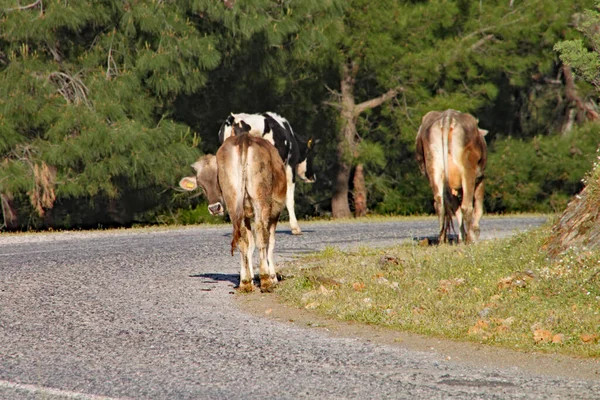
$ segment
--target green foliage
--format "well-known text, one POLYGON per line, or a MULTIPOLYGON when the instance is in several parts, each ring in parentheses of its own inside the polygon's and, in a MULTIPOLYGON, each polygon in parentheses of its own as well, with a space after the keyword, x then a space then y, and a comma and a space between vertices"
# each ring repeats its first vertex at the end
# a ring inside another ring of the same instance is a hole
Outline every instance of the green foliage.
POLYGON ((172 213, 166 214, 164 213, 156 217, 158 223, 171 225, 175 224, 180 225, 209 224, 219 224, 224 223, 225 218, 211 215, 208 210, 208 206, 206 202, 202 202, 196 205, 183 208, 179 208, 172 213))
POLYGON ((561 41, 555 45, 554 49, 560 53, 560 57, 563 62, 570 65, 575 66, 582 78, 598 86, 599 79, 598 72, 600 69, 600 55, 596 52, 591 52, 586 49, 582 40, 561 41))
MULTIPOLYGON (((561 41, 554 46, 554 50, 558 52, 561 60, 565 63, 573 67, 581 76, 585 80, 595 85, 597 89, 600 89, 600 36, 597 29, 600 25, 600 13, 596 10, 586 10, 580 18, 577 24, 577 29, 582 32, 589 43, 593 51, 589 51, 583 40, 579 39, 561 41)), ((600 1, 595 7, 600 8, 600 1)))
POLYGON ((282 282, 276 292, 290 303, 336 319, 380 326, 390 329, 464 341, 471 341, 527 351, 545 351, 597 358, 600 354, 600 343, 597 339, 598 327, 597 303, 600 295, 597 279, 600 272, 600 252, 566 253, 559 259, 549 262, 547 254, 539 250, 545 245, 550 230, 548 226, 502 240, 486 241, 470 246, 448 246, 422 247, 410 242, 386 249, 362 249, 352 252, 329 249, 322 253, 304 257, 292 265, 291 278, 282 282), (544 331, 551 336, 542 341, 536 336, 544 331))
MULTIPOLYGON (((370 210, 382 213, 432 213, 430 189, 414 163, 414 138, 422 116, 432 109, 453 108, 474 113, 489 132, 488 141, 493 152, 506 152, 511 145, 501 139, 494 147, 499 132, 525 142, 546 143, 545 137, 563 123, 568 106, 561 100, 562 86, 555 84, 558 68, 554 43, 577 38, 572 22, 587 35, 586 42, 564 42, 556 46, 565 62, 573 62, 576 72, 590 79, 599 60, 585 48, 596 49, 595 25, 596 11, 584 12, 594 1, 560 0, 542 4, 539 0, 509 1, 474 2, 439 0, 432 1, 300 0, 282 3, 269 0, 240 0, 233 2, 202 0, 134 2, 43 1, 28 8, 16 0, 5 0, 0 7, 0 200, 19 214, 19 226, 49 226, 69 220, 68 226, 93 225, 94 217, 105 224, 145 220, 151 222, 176 207, 189 207, 170 190, 181 176, 189 173, 189 165, 201 152, 215 152, 218 146, 217 131, 229 112, 275 111, 289 119, 296 133, 320 139, 315 162, 319 179, 314 185, 299 185, 298 215, 327 212, 335 171, 339 110, 324 103, 337 103, 342 64, 352 60, 358 66, 354 93, 356 104, 377 97, 392 88, 403 88, 397 98, 358 116, 357 125, 361 142, 354 163, 364 163, 370 210), (127 204, 104 219, 99 209, 115 203, 127 204), (134 201, 142 195, 149 201, 134 201)), ((532 172, 521 171, 519 181, 508 178, 497 186, 487 206, 497 211, 558 207, 578 186, 571 177, 544 183, 543 163, 551 158, 537 160, 532 172), (507 199, 495 196, 506 188, 507 199), (515 198, 520 191, 528 201, 515 198)), ((508 176, 500 162, 493 167, 495 176, 508 176)), ((587 154, 589 146, 575 145, 587 154)), ((560 142, 559 135, 546 140, 560 142)))
POLYGON ((386 163, 384 150, 380 144, 364 140, 359 143, 358 148, 358 155, 356 158, 356 163, 365 164, 368 166, 384 167, 386 163))
MULTIPOLYGON (((155 201, 141 201, 129 209, 129 221, 146 207, 156 207, 165 190, 199 154, 193 147, 199 141, 189 128, 166 118, 168 98, 179 93, 190 93, 206 83, 207 71, 218 66, 220 59, 211 36, 199 33, 185 17, 186 10, 171 2, 143 3, 106 2, 99 3, 47 1, 31 9, 3 9, 0 40, 7 44, 3 49, 6 59, 0 66, 0 117, 3 122, 0 144, 0 194, 8 198, 26 192, 39 216, 56 206, 45 218, 44 224, 59 224, 63 221, 88 221, 85 215, 64 217, 70 213, 59 208, 66 204, 84 214, 94 214, 93 208, 104 200, 125 202, 137 192, 155 201), (42 181, 36 174, 36 168, 49 166, 51 173, 42 181), (44 203, 35 199, 44 193, 52 193, 56 198, 44 203)), ((35 221, 22 195, 16 203, 22 221, 35 221)))
POLYGON ((486 172, 486 212, 512 212, 523 211, 556 212, 563 210, 572 195, 580 191, 583 187, 582 179, 593 163, 600 133, 600 127, 596 124, 589 124, 575 130, 569 135, 538 136, 531 140, 506 138, 497 140, 492 147, 489 157, 486 172))

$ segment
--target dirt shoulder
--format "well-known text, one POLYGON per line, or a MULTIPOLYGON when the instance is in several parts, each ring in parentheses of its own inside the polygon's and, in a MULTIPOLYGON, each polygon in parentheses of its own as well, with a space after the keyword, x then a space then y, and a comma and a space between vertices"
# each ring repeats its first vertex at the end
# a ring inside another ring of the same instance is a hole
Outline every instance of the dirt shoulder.
POLYGON ((492 346, 468 342, 459 342, 438 338, 434 338, 351 322, 339 321, 323 317, 315 313, 283 303, 275 294, 263 294, 257 291, 246 295, 236 294, 235 300, 242 310, 258 317, 267 318, 282 323, 293 324, 304 329, 316 329, 332 337, 355 338, 370 342, 400 347, 411 350, 436 353, 442 359, 458 363, 463 363, 475 366, 503 368, 518 368, 527 373, 587 380, 600 380, 600 359, 583 359, 553 354, 519 352, 492 346))

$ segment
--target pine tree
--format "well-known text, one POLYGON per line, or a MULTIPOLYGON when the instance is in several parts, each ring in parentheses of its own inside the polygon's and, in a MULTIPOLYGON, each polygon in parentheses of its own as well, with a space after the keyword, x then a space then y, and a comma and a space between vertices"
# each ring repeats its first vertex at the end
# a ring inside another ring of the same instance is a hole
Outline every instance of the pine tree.
MULTIPOLYGON (((186 126, 172 122, 169 117, 169 107, 174 97, 181 93, 191 93, 206 83, 208 71, 220 65, 221 55, 216 49, 214 36, 198 30, 188 19, 189 9, 177 2, 150 1, 146 2, 109 1, 105 2, 61 1, 43 0, 23 6, 17 1, 5 2, 0 12, 0 38, 2 51, 0 62, 0 194, 5 225, 18 227, 17 214, 24 216, 21 226, 35 225, 36 216, 43 216, 56 205, 77 203, 90 207, 118 203, 131 193, 137 192, 156 197, 176 180, 182 167, 190 164, 198 154, 194 147, 198 139, 186 126)), ((133 207, 124 219, 129 222, 142 209, 133 207)), ((52 215, 45 215, 47 224, 53 224, 52 215)), ((55 215, 66 213, 55 209, 55 215)))

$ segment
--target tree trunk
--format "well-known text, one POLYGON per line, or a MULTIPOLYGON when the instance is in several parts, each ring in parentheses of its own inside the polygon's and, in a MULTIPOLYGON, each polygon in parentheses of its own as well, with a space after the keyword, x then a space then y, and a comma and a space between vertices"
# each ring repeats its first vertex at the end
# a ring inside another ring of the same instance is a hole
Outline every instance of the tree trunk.
POLYGON ((338 161, 338 170, 336 176, 335 184, 333 189, 332 204, 332 218, 348 218, 352 215, 350 210, 348 200, 350 171, 350 167, 345 161, 338 161))
POLYGON ((548 251, 554 258, 564 251, 572 249, 577 253, 581 252, 585 249, 592 250, 600 249, 600 197, 598 189, 600 186, 600 179, 594 182, 590 182, 588 186, 570 202, 558 221, 555 224, 552 229, 552 233, 548 245, 548 251))
MULTIPOLYGON (((349 61, 342 66, 341 93, 341 104, 336 104, 340 109, 340 117, 341 127, 337 142, 338 170, 333 190, 332 203, 332 218, 347 218, 351 216, 348 200, 350 172, 353 161, 358 156, 357 147, 359 140, 356 125, 358 117, 363 111, 376 107, 393 98, 399 93, 403 91, 403 87, 397 87, 389 90, 381 96, 356 104, 353 92, 357 73, 359 68, 358 64, 353 61, 349 61)), ((366 213, 366 194, 364 179, 361 165, 361 173, 355 179, 354 185, 363 189, 360 201, 364 202, 364 212, 366 213)))
POLYGON ((364 178, 363 164, 358 164, 355 169, 354 177, 353 182, 353 189, 354 209, 355 217, 361 217, 366 216, 367 212, 367 193, 364 178))
POLYGON ((571 69, 568 65, 563 65, 563 73, 565 80, 565 94, 568 101, 573 103, 578 111, 582 116, 581 120, 588 120, 593 121, 598 120, 600 116, 596 110, 595 110, 593 105, 581 98, 577 92, 575 84, 573 75, 571 69))
POLYGON ((0 230, 4 227, 10 230, 13 230, 18 228, 17 212, 13 204, 13 196, 10 194, 0 194, 0 209, 2 212, 3 221, 1 226, 0 224, 0 230))
POLYGON ((351 217, 351 213, 348 201, 349 185, 351 161, 355 156, 356 148, 356 118, 354 115, 355 104, 353 92, 356 75, 358 68, 355 63, 349 62, 344 64, 341 85, 341 112, 340 116, 342 125, 339 136, 337 148, 338 162, 338 170, 335 183, 333 190, 332 205, 332 214, 333 218, 347 218, 351 217))

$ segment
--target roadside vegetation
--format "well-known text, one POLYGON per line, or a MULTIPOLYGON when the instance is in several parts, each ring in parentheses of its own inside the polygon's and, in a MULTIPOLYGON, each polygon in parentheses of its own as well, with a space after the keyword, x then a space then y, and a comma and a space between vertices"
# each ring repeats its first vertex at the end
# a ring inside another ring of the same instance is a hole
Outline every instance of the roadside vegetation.
POLYGON ((452 108, 474 114, 489 133, 486 138, 490 150, 486 172, 486 211, 496 213, 531 212, 561 212, 570 197, 582 190, 581 176, 591 168, 600 130, 595 70, 599 63, 587 51, 596 49, 596 0, 538 0, 469 2, 462 0, 401 1, 333 0, 260 0, 124 1, 82 2, 5 0, 0 8, 0 231, 88 229, 171 223, 205 222, 205 216, 192 210, 206 200, 176 191, 178 179, 193 172, 190 166, 200 155, 217 151, 219 127, 230 112, 276 112, 288 118, 295 132, 319 142, 315 150, 317 183, 297 185, 295 210, 299 218, 325 217, 344 218, 365 213, 387 215, 433 214, 431 192, 414 159, 414 141, 421 119, 428 111, 452 108))
POLYGON ((502 240, 484 241, 472 246, 455 245, 423 246, 416 242, 385 249, 363 248, 353 252, 344 252, 334 248, 297 260, 285 273, 290 275, 279 287, 278 294, 288 302, 331 318, 381 326, 402 331, 466 341, 472 341, 526 351, 554 352, 587 357, 600 357, 600 253, 588 251, 568 251, 554 259, 549 259, 545 250, 551 227, 545 227, 502 240))

